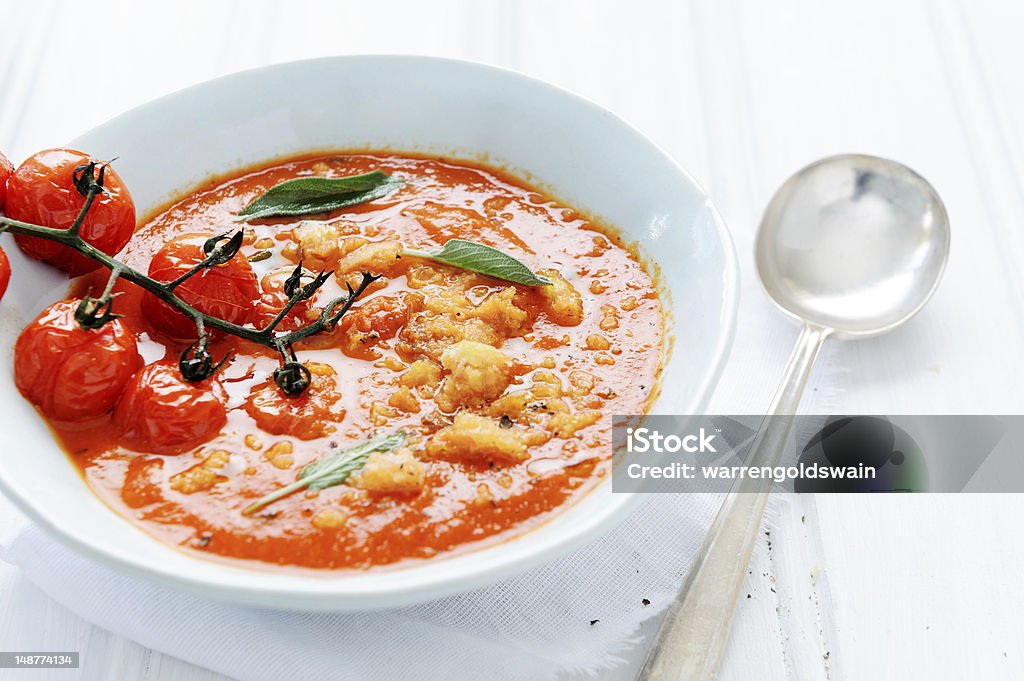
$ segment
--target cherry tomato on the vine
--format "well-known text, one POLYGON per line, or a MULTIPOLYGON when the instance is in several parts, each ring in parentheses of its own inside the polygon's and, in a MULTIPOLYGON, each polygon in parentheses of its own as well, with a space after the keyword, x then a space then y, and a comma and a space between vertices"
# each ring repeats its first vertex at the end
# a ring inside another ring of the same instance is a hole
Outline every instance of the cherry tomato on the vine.
POLYGON ((343 317, 340 324, 342 352, 352 357, 364 359, 376 359, 381 354, 373 348, 380 342, 394 338, 401 328, 408 323, 411 310, 405 300, 395 296, 378 296, 354 308, 343 317))
POLYGON ((0 299, 2 299, 6 291, 10 279, 11 269, 9 261, 4 250, 0 247, 0 299))
POLYGON ((208 441, 218 434, 226 422, 225 397, 215 378, 198 383, 187 383, 181 377, 176 363, 158 362, 145 367, 134 376, 125 389, 114 410, 114 422, 121 429, 122 440, 128 447, 142 452, 171 455, 186 452, 208 441))
POLYGON ((3 210, 5 201, 7 181, 9 177, 14 171, 14 167, 10 160, 2 153, 0 153, 0 210, 3 210))
MULTIPOLYGON (((260 280, 261 297, 255 304, 253 314, 249 321, 259 328, 264 327, 276 318, 289 301, 289 297, 284 290, 285 282, 295 269, 291 266, 285 266, 272 271, 264 275, 260 280)), ((280 322, 276 328, 283 331, 289 331, 294 330, 315 320, 319 314, 311 314, 313 308, 311 299, 297 303, 280 322)), ((307 283, 315 274, 306 270, 303 283, 307 283)))
MULTIPOLYGON (((74 176, 76 169, 90 162, 89 155, 71 149, 50 149, 36 153, 19 166, 8 179, 5 213, 9 218, 57 229, 66 229, 73 224, 86 200, 75 187, 74 176)), ((122 249, 134 233, 136 217, 134 204, 126 187, 113 169, 108 166, 104 172, 104 191, 96 197, 80 228, 80 234, 85 241, 108 255, 114 255, 122 249)), ((70 248, 41 238, 15 234, 15 241, 29 257, 52 264, 72 276, 77 276, 96 269, 100 264, 81 255, 70 248)))
POLYGON ((245 410, 261 429, 272 434, 293 436, 305 440, 321 437, 333 431, 334 425, 342 421, 346 414, 336 383, 336 371, 327 364, 307 363, 311 378, 309 388, 300 395, 292 397, 286 396, 271 378, 253 387, 245 406, 245 410))
POLYGON ((112 409, 129 380, 143 364, 134 336, 121 320, 114 320, 95 330, 82 329, 75 320, 75 312, 81 300, 71 299, 57 302, 46 309, 23 330, 16 343, 14 360, 15 382, 20 392, 47 417, 65 426, 90 425, 112 409))
MULTIPOLYGON (((183 300, 202 312, 235 324, 245 324, 251 317, 260 294, 259 284, 250 264, 240 253, 226 263, 214 266, 193 276, 176 288, 175 293, 183 300)), ((148 273, 151 278, 166 283, 174 280, 201 262, 205 256, 203 246, 209 236, 192 234, 178 237, 165 244, 154 256, 150 263, 148 273)), ((147 293, 142 300, 141 308, 143 315, 154 329, 171 339, 186 340, 196 338, 196 326, 193 320, 152 294, 147 293)))

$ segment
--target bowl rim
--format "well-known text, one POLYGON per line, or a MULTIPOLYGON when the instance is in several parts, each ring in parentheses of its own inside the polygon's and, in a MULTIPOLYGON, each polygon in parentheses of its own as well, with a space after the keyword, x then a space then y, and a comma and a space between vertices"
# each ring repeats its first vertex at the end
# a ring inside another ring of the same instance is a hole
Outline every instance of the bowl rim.
MULTIPOLYGON (((152 561, 146 562, 92 545, 44 514, 0 469, 0 490, 29 518, 65 546, 104 565, 115 566, 129 574, 176 587, 192 593, 232 602, 285 609, 338 611, 386 608, 426 601, 476 588, 555 560, 615 529, 647 496, 639 493, 618 493, 620 500, 613 510, 558 541, 534 542, 530 550, 465 575, 452 569, 426 582, 412 578, 370 594, 353 587, 358 581, 351 572, 306 579, 315 589, 303 589, 265 584, 257 588, 224 580, 217 582, 171 571, 152 561), (294 599, 295 605, 281 604, 285 598, 294 599)), ((724 252, 721 279, 724 300, 718 335, 704 380, 695 388, 692 411, 697 414, 706 407, 723 372, 735 338, 740 290, 738 261, 732 236, 706 191, 671 155, 617 114, 590 99, 541 79, 509 68, 466 59, 410 54, 372 54, 368 55, 339 55, 279 62, 226 74, 181 88, 123 112, 76 136, 68 146, 78 146, 101 128, 117 124, 127 118, 157 111, 168 101, 207 88, 215 88, 219 82, 239 77, 331 62, 349 64, 361 62, 431 62, 448 68, 474 70, 513 80, 588 107, 609 118, 640 143, 645 144, 680 175, 702 197, 715 234, 724 252)), ((527 538, 536 531, 536 526, 500 542, 481 546, 448 558, 444 557, 387 572, 411 575, 419 567, 457 560, 459 556, 483 552, 498 546, 527 538)), ((595 486, 580 500, 610 489, 610 478, 595 486)), ((270 582, 278 573, 241 568, 270 582)), ((567 509, 556 509, 543 523, 551 522, 567 509)))

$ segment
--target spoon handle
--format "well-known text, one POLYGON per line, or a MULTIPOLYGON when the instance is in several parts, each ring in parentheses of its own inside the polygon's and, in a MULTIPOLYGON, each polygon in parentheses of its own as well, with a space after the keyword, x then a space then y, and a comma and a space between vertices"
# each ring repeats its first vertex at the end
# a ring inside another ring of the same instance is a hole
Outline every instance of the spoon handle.
MULTIPOLYGON (((680 590, 662 622, 656 637, 637 676, 638 681, 710 681, 714 679, 727 642, 737 599, 743 584, 755 540, 758 533, 772 482, 763 480, 739 479, 726 497, 680 590)), ((832 330, 806 324, 803 328, 769 412, 761 424, 751 445, 749 466, 774 466, 778 463, 806 382, 821 345, 832 330)))

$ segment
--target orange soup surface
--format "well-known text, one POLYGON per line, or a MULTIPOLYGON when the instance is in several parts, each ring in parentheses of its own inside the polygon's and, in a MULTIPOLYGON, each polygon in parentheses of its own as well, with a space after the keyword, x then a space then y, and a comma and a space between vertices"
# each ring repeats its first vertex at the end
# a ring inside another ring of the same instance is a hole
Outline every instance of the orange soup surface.
MULTIPOLYGON (((406 180, 402 189, 381 199, 318 215, 246 223, 241 257, 249 258, 260 285, 248 323, 259 328, 272 320, 286 299, 281 286, 300 260, 309 273, 335 272, 314 299, 296 307, 280 328, 297 328, 315 319, 325 303, 358 285, 363 270, 380 275, 336 328, 295 345, 298 359, 312 368, 312 387, 299 397, 285 397, 269 378, 280 362, 274 350, 224 334, 213 335, 212 357, 232 356, 213 380, 228 417, 217 435, 186 452, 171 454, 136 451, 113 419, 78 429, 53 428, 92 489, 116 510, 161 540, 208 556, 305 568, 362 569, 423 559, 523 532, 583 495, 610 471, 611 414, 645 413, 655 389, 662 355, 664 317, 652 277, 633 253, 608 231, 500 171, 440 159, 378 154, 339 154, 300 158, 207 183, 142 224, 120 258, 145 273, 156 252, 169 240, 189 233, 206 237, 239 229, 236 212, 277 183, 303 176, 341 177, 378 169, 406 180), (410 436, 402 449, 376 456, 344 483, 317 491, 299 490, 248 516, 241 511, 254 501, 295 480, 306 464, 399 428, 410 436), (540 288, 518 285, 400 253, 401 249, 435 250, 456 237, 497 247, 555 283, 540 288)), ((153 327, 140 288, 121 282, 115 309, 138 339, 143 361, 175 364, 189 340, 170 340, 153 327)), ((82 286, 102 287, 107 271, 93 274, 82 286)))

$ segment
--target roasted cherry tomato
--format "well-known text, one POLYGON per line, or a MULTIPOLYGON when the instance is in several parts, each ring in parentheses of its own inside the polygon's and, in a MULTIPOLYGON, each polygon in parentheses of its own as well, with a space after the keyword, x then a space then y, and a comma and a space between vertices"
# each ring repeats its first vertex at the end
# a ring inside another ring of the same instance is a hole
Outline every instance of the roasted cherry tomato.
MULTIPOLYGON (((288 295, 283 291, 285 282, 295 269, 291 265, 273 270, 260 279, 261 297, 257 302, 252 316, 250 320, 255 326, 262 328, 275 319, 279 313, 286 305, 289 299, 288 295)), ((281 321, 276 328, 283 331, 292 331, 313 321, 320 315, 311 313, 312 309, 311 300, 305 300, 295 305, 281 321)), ((303 283, 307 283, 315 274, 307 270, 303 283)))
POLYGON ((81 300, 69 299, 51 305, 23 330, 15 345, 15 382, 22 394, 50 419, 63 425, 90 425, 112 409, 127 383, 143 364, 134 336, 121 320, 114 320, 95 330, 81 329, 75 320, 75 312, 81 300))
POLYGON ((13 165, 6 156, 0 153, 0 210, 3 210, 5 202, 6 190, 8 178, 13 173, 14 169, 13 165))
POLYGON ((306 364, 312 379, 309 386, 300 396, 288 397, 269 377, 264 383, 254 386, 245 405, 245 410, 262 430, 275 435, 286 435, 305 440, 321 437, 333 431, 335 425, 344 419, 346 411, 339 402, 341 397, 336 387, 336 371, 329 365, 311 362, 306 364))
MULTIPOLYGON (((250 264, 242 255, 238 254, 226 263, 212 267, 194 275, 176 289, 176 294, 183 300, 202 312, 235 324, 243 324, 249 321, 260 294, 259 284, 250 264)), ((203 247, 209 236, 190 234, 173 239, 157 252, 151 261, 148 272, 150 277, 165 283, 176 279, 202 261, 205 256, 203 247)), ((142 313, 154 329, 172 339, 187 340, 196 338, 196 327, 194 321, 155 296, 147 293, 142 300, 142 313)))
POLYGON ((410 311, 409 305, 401 298, 394 296, 378 296, 351 310, 341 319, 341 349, 346 355, 363 359, 375 359, 381 355, 374 348, 380 341, 393 339, 409 319, 410 311))
POLYGON ((6 291, 10 279, 11 269, 9 261, 4 250, 0 247, 0 299, 2 299, 6 291))
POLYGON ((208 441, 218 434, 226 422, 225 398, 219 384, 213 379, 198 383, 187 383, 181 377, 176 364, 159 362, 147 366, 135 375, 126 387, 114 410, 114 422, 120 428, 124 445, 141 452, 172 455, 186 452, 208 441))
MULTIPOLYGON (((51 149, 37 153, 26 160, 8 179, 5 211, 8 217, 53 228, 63 229, 72 226, 86 199, 75 188, 74 177, 76 168, 89 163, 91 159, 84 153, 68 149, 51 149)), ((135 229, 136 216, 134 204, 126 187, 113 169, 108 166, 104 172, 104 192, 96 197, 80 228, 80 234, 88 243, 109 255, 117 254, 130 239, 135 229)), ((78 276, 99 267, 99 263, 84 257, 68 247, 36 237, 15 234, 15 241, 29 257, 52 264, 72 276, 78 276)))

